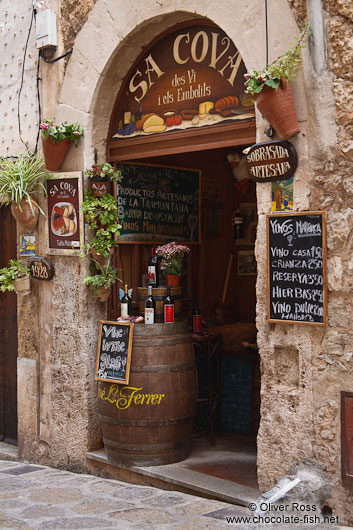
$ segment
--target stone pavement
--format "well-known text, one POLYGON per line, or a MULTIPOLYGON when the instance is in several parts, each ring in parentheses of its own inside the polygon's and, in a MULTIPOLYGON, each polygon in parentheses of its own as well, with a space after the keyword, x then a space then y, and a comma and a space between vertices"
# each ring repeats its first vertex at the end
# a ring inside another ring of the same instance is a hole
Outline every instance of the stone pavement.
MULTIPOLYGON (((121 530, 212 530, 237 528, 243 530, 261 528, 273 528, 271 524, 263 525, 241 523, 228 523, 225 516, 251 516, 251 512, 246 508, 172 491, 166 491, 151 487, 133 485, 115 480, 101 478, 93 475, 79 474, 47 467, 18 462, 0 460, 0 528, 16 530, 53 530, 70 529, 121 530)), ((302 530, 304 525, 286 525, 278 525, 276 528, 302 530)), ((328 528, 323 525, 310 525, 311 530, 318 528, 328 528)))

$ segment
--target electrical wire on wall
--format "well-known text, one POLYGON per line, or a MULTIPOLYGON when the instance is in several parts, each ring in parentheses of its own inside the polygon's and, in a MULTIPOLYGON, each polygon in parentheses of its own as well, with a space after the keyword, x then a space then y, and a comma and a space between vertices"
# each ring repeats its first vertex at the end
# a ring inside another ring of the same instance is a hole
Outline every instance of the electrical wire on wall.
MULTIPOLYGON (((64 54, 52 60, 52 58, 56 50, 55 48, 49 48, 47 49, 40 49, 38 55, 36 74, 36 95, 38 111, 38 120, 36 141, 33 155, 37 154, 40 134, 40 124, 42 119, 41 114, 40 82, 42 81, 40 74, 40 65, 41 59, 48 64, 52 64, 66 57, 72 53, 72 49, 64 54), (48 57, 48 51, 50 55, 48 57)), ((32 31, 33 21, 35 21, 37 11, 35 6, 33 6, 30 23, 26 40, 23 57, 22 65, 20 86, 18 94, 17 106, 18 128, 19 138, 26 148, 27 151, 30 152, 28 145, 22 137, 20 104, 21 102, 21 95, 24 84, 24 80, 25 66, 30 36, 32 31)), ((17 158, 17 155, 9 155, 5 158, 17 158)))
POLYGON ((21 95, 24 82, 24 75, 26 59, 29 40, 32 28, 33 22, 35 18, 35 9, 32 9, 30 24, 25 45, 23 58, 22 65, 21 79, 20 86, 18 94, 17 108, 18 118, 18 127, 19 137, 21 141, 25 146, 28 152, 29 150, 27 143, 23 140, 21 130, 21 124, 20 107, 21 95))

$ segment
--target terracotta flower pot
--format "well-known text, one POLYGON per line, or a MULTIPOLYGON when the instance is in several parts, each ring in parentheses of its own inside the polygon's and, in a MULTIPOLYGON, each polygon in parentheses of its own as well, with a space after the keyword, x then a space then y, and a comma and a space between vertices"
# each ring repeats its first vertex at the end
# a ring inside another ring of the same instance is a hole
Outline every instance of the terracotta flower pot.
POLYGON ((90 189, 91 189, 94 196, 98 197, 102 197, 107 194, 110 190, 110 186, 111 182, 107 179, 108 180, 104 180, 98 179, 100 180, 89 179, 89 183, 90 189))
POLYGON ((25 295, 30 293, 30 277, 26 275, 14 281, 14 286, 15 292, 19 295, 25 295))
POLYGON ((111 290, 110 288, 98 287, 97 294, 97 299, 101 302, 106 302, 110 296, 111 290))
POLYGON ((110 258, 105 256, 97 251, 96 249, 92 248, 91 251, 92 258, 103 266, 103 267, 107 265, 108 261, 114 254, 114 249, 113 247, 110 251, 110 258))
POLYGON ((38 207, 32 202, 32 209, 27 199, 22 199, 20 202, 20 208, 14 200, 11 204, 11 212, 13 216, 20 225, 31 233, 36 227, 38 221, 39 211, 38 207))
POLYGON ((282 78, 279 87, 276 89, 266 86, 262 90, 259 94, 254 94, 257 107, 263 116, 272 126, 279 137, 283 140, 289 139, 300 132, 295 106, 291 88, 285 79, 282 78))
POLYGON ((177 274, 166 274, 166 278, 167 286, 176 287, 178 287, 180 284, 181 276, 177 274))
POLYGON ((58 143, 51 142, 50 138, 46 138, 42 135, 42 143, 46 169, 50 170, 55 171, 59 170, 63 163, 72 142, 69 138, 65 138, 58 143))

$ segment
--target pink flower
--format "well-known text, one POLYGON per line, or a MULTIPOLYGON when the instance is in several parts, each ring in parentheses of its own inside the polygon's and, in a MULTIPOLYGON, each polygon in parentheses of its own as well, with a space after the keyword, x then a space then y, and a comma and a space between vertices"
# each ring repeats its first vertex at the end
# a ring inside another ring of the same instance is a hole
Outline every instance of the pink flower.
POLYGON ((48 130, 49 126, 49 125, 45 123, 41 123, 40 126, 41 129, 44 130, 48 130))
POLYGON ((73 135, 74 134, 78 136, 82 135, 81 134, 80 132, 76 130, 77 131, 73 131, 73 135))

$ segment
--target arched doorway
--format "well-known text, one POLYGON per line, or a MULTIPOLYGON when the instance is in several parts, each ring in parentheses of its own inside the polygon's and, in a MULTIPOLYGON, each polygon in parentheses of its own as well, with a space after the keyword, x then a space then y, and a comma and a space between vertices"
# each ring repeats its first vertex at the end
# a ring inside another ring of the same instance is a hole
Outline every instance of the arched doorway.
MULTIPOLYGON (((148 48, 135 62, 123 82, 112 113, 107 145, 107 160, 119 164, 132 164, 195 169, 201 171, 201 240, 191 247, 186 276, 183 281, 184 317, 190 319, 193 300, 197 299, 202 311, 206 333, 217 333, 224 343, 219 353, 219 366, 211 368, 220 378, 218 412, 214 417, 222 437, 216 436, 216 452, 222 453, 254 450, 259 421, 259 362, 256 347, 255 308, 256 265, 254 255, 257 213, 255 184, 248 181, 242 172, 243 148, 255 143, 255 123, 253 106, 243 93, 243 77, 245 67, 238 52, 227 36, 215 25, 194 21, 171 29, 154 40, 148 48), (237 211, 244 219, 244 235, 235 239, 234 216, 237 211), (165 55, 173 49, 173 58, 169 56, 169 62, 176 58, 177 68, 172 70, 165 55), (208 69, 216 80, 207 81, 208 69), (221 58, 230 48, 228 58, 221 63, 221 58), (196 65, 204 61, 204 70, 199 71, 196 65), (235 160, 240 160, 239 168, 235 170, 235 160), (144 125, 150 122, 151 130, 144 125), (190 61, 186 70, 184 63, 190 61)), ((158 242, 166 242, 155 234, 143 234, 143 217, 148 207, 146 202, 131 201, 121 193, 122 204, 133 207, 135 218, 140 220, 137 237, 128 233, 130 224, 123 215, 122 222, 125 240, 130 244, 120 244, 118 268, 122 271, 124 282, 133 287, 135 313, 142 312, 138 294, 143 283, 151 248, 158 242)), ((210 456, 207 438, 201 450, 212 463, 206 473, 216 473, 235 481, 246 480, 236 455, 231 462, 222 460, 217 471, 214 457, 210 456)), ((109 318, 115 319, 120 314, 117 291, 110 307, 109 318)), ((198 413, 200 427, 206 427, 210 412, 200 406, 198 413)), ((247 477, 252 476, 249 486, 256 487, 256 457, 253 452, 252 471, 247 470, 247 477)), ((204 383, 200 380, 206 360, 201 357, 199 361, 199 388, 204 383)), ((208 468, 204 462, 200 468, 208 468)))

